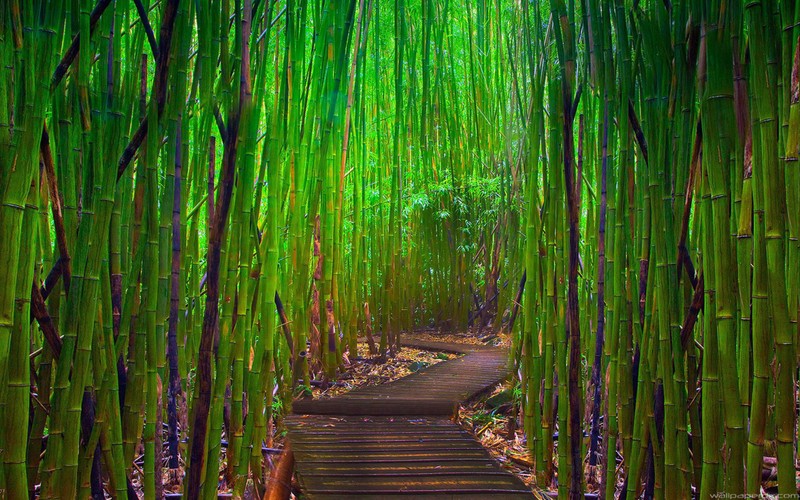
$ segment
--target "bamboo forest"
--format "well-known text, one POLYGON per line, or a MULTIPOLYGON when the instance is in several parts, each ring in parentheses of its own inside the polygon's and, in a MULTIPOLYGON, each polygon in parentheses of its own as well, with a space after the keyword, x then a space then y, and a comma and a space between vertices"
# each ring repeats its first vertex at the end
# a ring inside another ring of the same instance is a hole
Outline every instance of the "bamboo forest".
POLYGON ((796 498, 798 494, 798 376, 800 340, 800 1, 782 0, 0 0, 0 497, 5 498, 450 498, 796 498))

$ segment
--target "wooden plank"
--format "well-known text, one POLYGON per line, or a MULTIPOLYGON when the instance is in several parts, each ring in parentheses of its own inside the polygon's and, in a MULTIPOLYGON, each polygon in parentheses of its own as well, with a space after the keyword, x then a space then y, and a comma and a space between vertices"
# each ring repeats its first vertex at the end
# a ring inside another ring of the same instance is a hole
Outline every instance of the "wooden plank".
POLYGON ((530 500, 534 497, 529 493, 519 493, 487 492, 475 494, 461 492, 458 494, 447 494, 443 493, 435 494, 421 494, 418 492, 410 492, 406 494, 396 492, 379 494, 367 493, 360 492, 344 494, 329 493, 322 495, 315 495, 316 499, 324 497, 327 500, 349 500, 356 498, 359 500, 405 500, 413 497, 414 500, 483 500, 487 499, 510 500, 530 500))
POLYGON ((494 477, 503 478, 507 478, 508 472, 489 469, 485 470, 466 470, 462 469, 452 470, 445 470, 433 469, 435 470, 415 471, 417 470, 403 471, 359 471, 353 470, 340 472, 327 470, 317 470, 316 472, 303 474, 307 478, 313 477, 334 478, 342 479, 345 478, 378 478, 390 480, 394 478, 417 478, 422 477, 426 478, 443 477, 461 477, 467 475, 471 478, 494 477))
POLYGON ((456 443, 464 441, 464 436, 460 434, 453 434, 448 437, 443 437, 430 434, 422 436, 412 434, 408 434, 404 436, 384 436, 380 438, 373 435, 360 436, 354 436, 350 438, 337 439, 333 437, 322 437, 310 435, 303 437, 303 442, 308 445, 320 446, 333 445, 341 445, 378 444, 387 445, 417 443, 446 443, 451 442, 456 443))
MULTIPOLYGON (((457 428, 447 428, 443 427, 433 428, 417 426, 401 427, 387 427, 374 424, 368 424, 373 431, 380 430, 383 437, 387 439, 394 437, 401 438, 408 436, 424 436, 428 435, 439 436, 461 436, 467 434, 464 430, 457 428)), ((307 426, 293 427, 292 431, 302 435, 320 439, 333 438, 341 439, 358 438, 365 436, 362 425, 360 429, 352 429, 342 428, 336 429, 322 428, 307 426)))
POLYGON ((318 483, 307 483, 306 487, 310 492, 323 491, 336 491, 340 493, 353 493, 357 492, 374 493, 410 492, 419 493, 457 493, 461 492, 470 493, 492 492, 521 493, 529 491, 524 485, 518 486, 507 481, 494 481, 490 478, 486 478, 470 476, 458 476, 446 478, 429 477, 423 482, 411 482, 409 478, 399 478, 394 481, 378 478, 374 481, 366 481, 374 478, 360 478, 356 481, 344 482, 334 479, 318 483))
MULTIPOLYGON (((418 450, 414 451, 402 450, 359 451, 353 450, 329 452, 317 451, 307 452, 295 451, 297 462, 313 459, 334 462, 343 462, 355 460, 391 461, 396 460, 414 460, 419 461, 446 460, 460 458, 487 458, 487 454, 483 450, 471 449, 454 450, 450 449, 442 450, 418 450)), ((294 448, 296 442, 292 442, 294 448)))
POLYGON ((514 481, 510 475, 504 474, 491 476, 457 473, 456 474, 436 476, 430 475, 413 475, 400 477, 384 476, 339 477, 323 476, 304 476, 305 482, 315 489, 331 489, 335 488, 350 489, 354 485, 361 491, 379 490, 384 491, 450 491, 454 492, 468 490, 474 491, 479 490, 483 491, 500 489, 505 490, 514 490, 518 492, 523 492, 527 490, 523 483, 514 481))
POLYGON ((436 430, 445 428, 452 429, 461 429, 454 425, 450 418, 430 416, 390 416, 343 416, 339 418, 332 416, 310 415, 295 415, 287 416, 285 423, 288 428, 296 429, 315 428, 319 433, 330 432, 354 431, 362 432, 365 424, 374 429, 401 429, 436 430))
POLYGON ((414 463, 410 462, 402 463, 395 462, 387 463, 371 463, 365 462, 357 463, 353 462, 334 464, 319 464, 305 472, 303 476, 326 474, 334 475, 347 474, 379 475, 384 474, 406 474, 447 473, 451 472, 472 473, 497 472, 496 464, 490 461, 480 459, 469 461, 448 461, 444 460, 430 463, 414 463))
POLYGON ((357 442, 335 443, 311 443, 306 441, 295 443, 293 448, 295 452, 314 451, 324 452, 349 451, 357 452, 378 451, 383 451, 388 450, 393 452, 406 451, 431 451, 443 449, 450 450, 475 449, 474 444, 462 438, 461 440, 439 441, 409 441, 388 443, 378 442, 357 442))
POLYGON ((359 459, 345 460, 338 462, 329 458, 318 458, 314 455, 310 455, 304 462, 304 464, 313 464, 317 467, 323 466, 361 466, 375 464, 389 466, 404 467, 415 464, 432 464, 437 465, 451 463, 480 464, 488 464, 498 465, 492 461, 488 455, 479 456, 461 457, 450 454, 443 458, 432 457, 428 458, 408 457, 401 456, 381 458, 378 459, 370 457, 359 459))
POLYGON ((457 410, 458 406, 454 400, 442 399, 367 399, 343 398, 334 398, 330 399, 310 400, 298 400, 293 403, 293 412, 297 414, 334 415, 354 416, 367 415, 383 416, 388 415, 397 416, 420 415, 453 416, 457 410))
POLYGON ((487 489, 480 489, 455 491, 449 490, 435 490, 419 491, 411 490, 400 492, 393 490, 376 490, 366 491, 342 489, 333 489, 317 490, 305 496, 309 498, 340 499, 348 499, 352 498, 381 500, 389 498, 406 498, 438 500, 449 499, 458 499, 456 500, 495 498, 505 500, 520 500, 524 499, 529 500, 535 498, 530 491, 525 492, 515 489, 487 489))

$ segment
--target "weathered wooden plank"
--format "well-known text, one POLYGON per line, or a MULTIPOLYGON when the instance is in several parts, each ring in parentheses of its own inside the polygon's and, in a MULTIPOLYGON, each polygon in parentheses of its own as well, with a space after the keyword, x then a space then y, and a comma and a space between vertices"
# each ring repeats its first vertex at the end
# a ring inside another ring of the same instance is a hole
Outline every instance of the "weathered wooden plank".
POLYGON ((377 463, 355 462, 326 464, 320 463, 313 468, 304 473, 305 476, 330 474, 331 475, 347 474, 362 475, 400 474, 450 473, 454 472, 465 473, 474 473, 497 472, 496 464, 491 461, 478 459, 469 461, 449 461, 445 460, 429 463, 415 463, 405 462, 377 463))
MULTIPOLYGON (((393 438, 402 439, 409 437, 424 437, 428 436, 449 437, 461 437, 468 434, 463 429, 441 428, 432 429, 426 428, 420 428, 417 426, 405 428, 381 428, 377 425, 372 424, 368 424, 372 430, 381 430, 381 435, 384 440, 393 438)), ((368 439, 375 438, 363 435, 363 428, 359 431, 342 429, 338 432, 333 432, 330 430, 322 430, 310 428, 298 427, 291 430, 294 432, 305 436, 310 439, 324 440, 329 439, 343 440, 350 439, 368 439)))
POLYGON ((303 485, 306 495, 311 498, 327 498, 327 495, 336 494, 349 494, 353 495, 364 494, 395 494, 399 493, 419 495, 430 494, 500 494, 521 494, 528 493, 532 499, 529 489, 524 486, 517 486, 508 484, 487 482, 483 483, 476 482, 465 484, 455 482, 451 483, 409 484, 402 482, 368 485, 359 482, 355 483, 324 485, 303 485))
POLYGON ((457 494, 437 493, 439 494, 422 494, 418 492, 409 492, 405 494, 395 492, 390 494, 386 493, 380 494, 358 492, 345 494, 328 493, 323 495, 315 495, 316 498, 324 498, 327 500, 349 500, 356 498, 359 500, 405 500, 413 497, 414 500, 483 500, 487 499, 510 500, 529 500, 534 497, 529 493, 487 492, 473 494, 461 492, 457 494))
POLYGON ((370 464, 389 465, 394 464, 398 467, 408 466, 410 464, 432 464, 436 465, 445 463, 458 462, 474 464, 478 464, 493 463, 487 455, 462 457, 452 454, 447 455, 444 459, 436 457, 432 457, 424 458, 400 456, 381 458, 376 458, 370 457, 358 459, 350 459, 339 461, 332 460, 328 457, 322 458, 309 454, 307 459, 303 460, 305 464, 313 464, 317 467, 330 465, 334 466, 339 465, 352 466, 370 464))
POLYGON ((369 472, 359 471, 352 471, 338 472, 327 470, 318 470, 312 473, 305 473, 306 478, 314 477, 333 478, 377 478, 389 480, 397 478, 417 478, 422 477, 426 478, 445 477, 462 477, 467 475, 471 478, 492 477, 507 478, 507 473, 503 471, 493 470, 443 470, 433 469, 435 470, 415 471, 373 471, 369 472))
POLYGON ((303 437, 303 442, 309 445, 320 446, 336 445, 339 446, 343 445, 347 446, 351 445, 369 444, 394 445, 421 443, 454 443, 463 442, 465 437, 464 435, 452 433, 449 437, 443 437, 430 434, 421 436, 412 434, 408 434, 404 436, 385 436, 381 439, 371 436, 367 436, 338 439, 331 437, 322 438, 318 436, 309 435, 303 437))
POLYGON ((389 450, 393 452, 406 451, 431 451, 443 449, 471 449, 474 445, 465 439, 460 440, 440 441, 410 441, 386 443, 380 442, 359 442, 337 443, 316 443, 304 441, 296 444, 293 448, 295 452, 307 451, 311 452, 316 451, 323 453, 327 452, 346 451, 366 452, 367 451, 384 451, 389 450))
POLYGON ((442 450, 417 450, 413 451, 405 450, 358 451, 354 450, 329 452, 319 451, 305 452, 295 451, 297 462, 313 459, 334 462, 344 462, 354 460, 392 461, 400 459, 422 461, 455 459, 460 458, 486 458, 487 456, 482 450, 472 449, 446 449, 442 450))
POLYGON ((293 413, 301 414, 359 416, 364 415, 375 415, 379 416, 388 415, 406 416, 411 415, 428 415, 451 416, 457 412, 458 405, 455 400, 439 399, 366 399, 344 398, 333 398, 331 399, 307 400, 298 400, 293 403, 293 413))

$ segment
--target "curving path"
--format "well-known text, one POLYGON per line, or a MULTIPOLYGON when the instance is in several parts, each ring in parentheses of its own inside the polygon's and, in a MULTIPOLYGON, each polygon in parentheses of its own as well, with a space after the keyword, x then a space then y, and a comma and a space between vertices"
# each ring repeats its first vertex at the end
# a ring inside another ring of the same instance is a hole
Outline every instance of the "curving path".
POLYGON ((289 440, 294 451, 297 476, 305 499, 373 499, 398 498, 530 499, 534 497, 529 488, 513 475, 503 470, 476 440, 453 421, 460 404, 491 388, 508 376, 506 349, 477 345, 424 341, 412 337, 404 339, 404 345, 424 349, 465 354, 457 359, 442 362, 393 382, 354 390, 337 398, 296 401, 293 406, 293 414, 286 419, 289 440))

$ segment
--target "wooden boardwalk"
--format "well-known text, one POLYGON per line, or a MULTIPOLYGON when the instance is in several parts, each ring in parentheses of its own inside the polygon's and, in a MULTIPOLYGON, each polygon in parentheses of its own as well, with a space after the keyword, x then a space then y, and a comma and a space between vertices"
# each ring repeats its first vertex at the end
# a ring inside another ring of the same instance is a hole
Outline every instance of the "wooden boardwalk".
POLYGON ((405 498, 522 499, 534 498, 530 489, 514 476, 504 470, 472 436, 452 421, 459 404, 489 389, 507 377, 507 350, 486 346, 425 341, 410 338, 403 345, 438 351, 464 353, 459 358, 437 364, 391 383, 354 390, 336 398, 294 402, 293 414, 287 418, 288 437, 295 455, 296 471, 303 496, 310 499, 385 498, 405 498))

